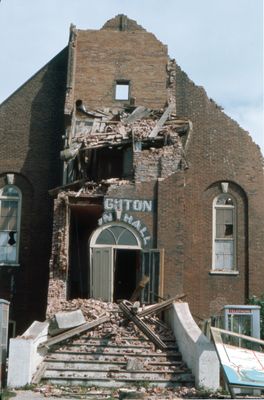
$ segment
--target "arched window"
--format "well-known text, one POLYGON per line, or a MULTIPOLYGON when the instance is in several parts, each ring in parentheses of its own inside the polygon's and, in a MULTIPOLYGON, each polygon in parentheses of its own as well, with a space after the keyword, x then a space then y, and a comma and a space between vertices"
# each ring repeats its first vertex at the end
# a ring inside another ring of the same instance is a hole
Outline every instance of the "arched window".
POLYGON ((108 246, 123 247, 121 246, 128 247, 142 247, 139 240, 133 231, 133 230, 128 227, 122 225, 122 223, 114 224, 108 225, 98 229, 93 236, 90 245, 92 247, 100 245, 108 246))
POLYGON ((227 272, 233 272, 236 268, 236 254, 235 250, 236 246, 236 208, 234 199, 227 193, 223 193, 216 197, 213 204, 213 270, 227 272))
POLYGON ((19 235, 20 231, 20 221, 21 199, 21 192, 16 186, 12 185, 7 185, 0 189, 0 264, 18 264, 19 235))

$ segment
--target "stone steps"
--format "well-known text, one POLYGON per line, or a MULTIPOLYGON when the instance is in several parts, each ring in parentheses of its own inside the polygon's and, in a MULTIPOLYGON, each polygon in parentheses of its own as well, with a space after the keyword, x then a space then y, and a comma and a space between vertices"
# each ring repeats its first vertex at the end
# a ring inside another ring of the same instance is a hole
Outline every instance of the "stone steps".
POLYGON ((156 350, 154 344, 137 331, 133 334, 130 330, 128 335, 122 334, 111 335, 107 326, 108 331, 104 333, 103 329, 98 329, 63 342, 52 346, 44 361, 42 382, 56 385, 89 388, 93 387, 97 388, 116 389, 125 387, 154 386, 162 388, 171 387, 194 386, 194 379, 191 373, 182 361, 181 355, 175 343, 170 335, 161 338, 168 347, 166 351, 156 350))
MULTIPOLYGON (((112 361, 98 360, 80 361, 69 360, 65 361, 59 360, 49 360, 48 365, 51 370, 55 369, 60 370, 68 369, 71 370, 71 369, 79 371, 80 370, 97 370, 106 371, 115 370, 118 368, 121 370, 125 369, 128 363, 124 361, 112 361)), ((180 361, 171 362, 167 361, 168 362, 148 362, 148 368, 151 368, 152 371, 156 371, 173 372, 176 370, 180 370, 185 368, 182 362, 180 361)))
POLYGON ((118 351, 105 353, 99 352, 77 352, 57 351, 50 355, 46 357, 46 361, 58 360, 58 359, 66 361, 68 360, 81 361, 85 361, 87 362, 91 360, 104 361, 111 361, 109 360, 118 361, 120 358, 126 361, 129 358, 136 358, 140 361, 144 362, 149 361, 157 361, 161 362, 172 361, 181 361, 182 358, 180 352, 160 353, 155 353, 155 352, 143 354, 144 353, 123 352, 122 349, 118 349, 118 351))
POLYGON ((190 374, 186 374, 184 375, 180 375, 176 378, 169 379, 161 378, 154 381, 152 380, 132 378, 95 378, 87 377, 89 378, 68 377, 70 376, 62 377, 53 377, 46 375, 41 379, 43 383, 47 382, 50 384, 58 385, 69 386, 96 387, 112 388, 135 387, 146 386, 146 385, 160 388, 179 387, 183 386, 186 387, 193 387, 193 376, 190 374))

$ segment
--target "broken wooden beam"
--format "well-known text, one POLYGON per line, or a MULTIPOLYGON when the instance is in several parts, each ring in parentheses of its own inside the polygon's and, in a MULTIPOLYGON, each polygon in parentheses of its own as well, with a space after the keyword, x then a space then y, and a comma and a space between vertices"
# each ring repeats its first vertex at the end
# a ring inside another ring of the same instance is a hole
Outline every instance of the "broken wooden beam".
POLYGON ((110 320, 110 317, 105 315, 105 316, 100 317, 90 322, 87 322, 79 326, 56 336, 47 340, 39 345, 39 348, 46 347, 48 347, 55 344, 68 339, 74 336, 96 327, 110 320))
POLYGON ((161 117, 158 121, 157 123, 149 135, 149 137, 156 137, 162 127, 166 121, 169 117, 171 112, 173 111, 174 107, 173 103, 172 105, 171 103, 164 112, 161 117))
POLYGON ((47 368, 47 363, 46 365, 43 361, 43 364, 42 362, 33 376, 31 383, 34 385, 34 384, 38 384, 42 378, 47 368))
POLYGON ((142 279, 140 281, 138 285, 132 294, 130 298, 130 301, 133 302, 137 300, 138 299, 141 292, 149 281, 149 276, 144 275, 142 279))
POLYGON ((81 186, 85 183, 85 179, 80 179, 82 180, 77 180, 67 184, 53 188, 48 191, 49 195, 54 196, 55 196, 61 191, 63 191, 69 189, 74 189, 75 185, 76 186, 80 187, 81 186))
POLYGON ((155 345, 157 347, 161 350, 165 350, 167 349, 167 345, 147 326, 145 322, 144 322, 136 315, 132 313, 128 305, 127 306, 128 301, 124 300, 119 305, 119 307, 123 313, 126 317, 134 322, 134 323, 155 345))
POLYGON ((181 294, 166 300, 160 303, 155 304, 148 307, 142 311, 137 314, 138 317, 142 318, 146 316, 148 316, 152 314, 156 314, 161 312, 163 311, 170 306, 175 301, 183 299, 183 298, 187 296, 185 294, 181 294))

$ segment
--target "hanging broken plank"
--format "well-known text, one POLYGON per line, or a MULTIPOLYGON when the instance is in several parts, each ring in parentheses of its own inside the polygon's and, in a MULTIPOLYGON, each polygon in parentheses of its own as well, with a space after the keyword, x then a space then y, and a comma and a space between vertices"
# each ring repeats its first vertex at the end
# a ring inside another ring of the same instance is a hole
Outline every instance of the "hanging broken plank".
POLYGON ((134 291, 131 296, 130 299, 131 302, 136 301, 138 299, 141 292, 149 281, 150 280, 149 276, 144 275, 143 278, 142 278, 134 291))
POLYGON ((172 104, 170 104, 164 112, 161 117, 158 121, 157 123, 149 135, 150 138, 156 137, 162 127, 166 121, 169 117, 171 113, 174 109, 174 105, 172 104))

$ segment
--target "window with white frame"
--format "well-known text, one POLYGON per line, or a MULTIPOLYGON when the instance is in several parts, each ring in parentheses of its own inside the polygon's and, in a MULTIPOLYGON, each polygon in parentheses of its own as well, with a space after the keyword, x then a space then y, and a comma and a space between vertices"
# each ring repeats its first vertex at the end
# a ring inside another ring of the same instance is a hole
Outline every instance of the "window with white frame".
POLYGON ((230 272, 234 271, 236 268, 236 256, 235 252, 236 238, 236 222, 235 213, 236 209, 234 199, 229 194, 225 193, 220 195, 214 199, 213 208, 213 270, 217 271, 230 272))
POLYGON ((12 185, 7 185, 0 189, 0 264, 18 264, 19 237, 20 229, 21 196, 21 192, 16 186, 12 185))

